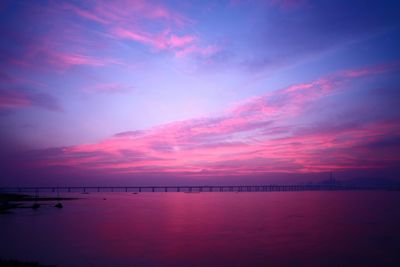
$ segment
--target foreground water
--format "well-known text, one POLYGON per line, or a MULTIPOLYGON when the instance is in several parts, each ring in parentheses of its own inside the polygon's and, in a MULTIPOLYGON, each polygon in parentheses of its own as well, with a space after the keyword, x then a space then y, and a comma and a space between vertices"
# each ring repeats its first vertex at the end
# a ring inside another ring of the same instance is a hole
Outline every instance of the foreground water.
POLYGON ((140 194, 124 193, 92 193, 88 195, 77 195, 82 199, 64 202, 63 210, 46 205, 37 210, 22 209, 9 214, 0 215, 0 258, 38 261, 43 264, 62 266, 285 266, 400 266, 400 192, 283 192, 227 193, 144 193, 140 194))

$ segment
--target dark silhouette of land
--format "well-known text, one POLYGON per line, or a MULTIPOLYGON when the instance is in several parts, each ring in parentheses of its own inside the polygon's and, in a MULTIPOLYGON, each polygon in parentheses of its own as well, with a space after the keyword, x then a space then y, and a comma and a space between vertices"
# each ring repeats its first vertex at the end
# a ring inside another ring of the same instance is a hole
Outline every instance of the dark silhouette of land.
POLYGON ((55 204, 55 207, 62 208, 60 201, 77 199, 76 198, 66 197, 49 197, 39 196, 35 195, 35 196, 25 194, 9 193, 0 193, 0 213, 4 213, 8 212, 13 209, 20 208, 27 208, 38 209, 40 206, 39 201, 44 202, 53 201, 57 201, 57 204, 55 204))
POLYGON ((1 260, 0 258, 0 267, 56 267, 52 265, 53 266, 46 265, 42 265, 36 262, 25 262, 14 260, 1 260))

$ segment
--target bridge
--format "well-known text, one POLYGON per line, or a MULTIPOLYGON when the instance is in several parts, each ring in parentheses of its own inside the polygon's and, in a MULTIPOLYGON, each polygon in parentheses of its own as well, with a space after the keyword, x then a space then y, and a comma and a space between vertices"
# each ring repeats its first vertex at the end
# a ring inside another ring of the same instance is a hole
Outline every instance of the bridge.
POLYGON ((381 190, 400 191, 400 186, 381 186, 377 187, 369 186, 342 185, 336 184, 270 184, 268 185, 194 185, 162 186, 60 186, 26 187, 0 187, 0 193, 41 193, 62 192, 79 193, 102 192, 129 192, 133 193, 152 192, 184 192, 188 193, 211 192, 278 192, 301 191, 322 191, 345 190, 381 190))

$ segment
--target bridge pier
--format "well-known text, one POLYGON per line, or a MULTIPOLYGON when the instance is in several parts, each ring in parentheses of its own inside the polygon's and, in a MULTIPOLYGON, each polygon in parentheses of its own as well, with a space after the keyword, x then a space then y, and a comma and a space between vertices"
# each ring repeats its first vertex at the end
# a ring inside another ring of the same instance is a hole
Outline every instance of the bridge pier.
POLYGON ((272 184, 268 185, 235 185, 237 186, 227 185, 201 186, 132 186, 119 186, 115 187, 109 186, 101 187, 103 186, 93 186, 89 187, 81 186, 53 187, 26 187, 0 188, 0 192, 17 192, 22 193, 27 192, 31 193, 52 192, 64 191, 65 192, 81 192, 86 193, 91 191, 96 192, 114 192, 115 189, 118 192, 129 192, 133 190, 135 192, 171 192, 191 192, 195 191, 202 192, 234 192, 232 191, 241 192, 258 192, 303 191, 313 191, 322 190, 326 191, 353 190, 391 190, 400 191, 400 188, 396 187, 371 187, 349 186, 339 185, 317 184, 293 184, 287 185, 272 184))

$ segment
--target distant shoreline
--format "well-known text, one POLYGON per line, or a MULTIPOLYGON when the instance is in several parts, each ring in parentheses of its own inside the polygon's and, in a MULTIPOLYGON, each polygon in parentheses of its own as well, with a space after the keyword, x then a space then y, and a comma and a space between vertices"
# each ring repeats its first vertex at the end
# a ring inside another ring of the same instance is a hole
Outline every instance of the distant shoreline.
POLYGON ((292 191, 348 191, 371 190, 400 191, 400 184, 373 185, 350 184, 321 182, 321 183, 280 184, 268 184, 248 185, 244 184, 238 185, 156 185, 134 186, 124 185, 126 186, 55 186, 17 187, 0 187, 0 193, 35 194, 73 193, 78 193, 113 192, 141 193, 148 192, 269 192, 292 191))
POLYGON ((30 262, 15 260, 4 260, 0 259, 0 267, 55 267, 55 265, 42 265, 37 262, 30 262))
MULTIPOLYGON (((20 202, 32 202, 36 203, 38 201, 61 201, 78 199, 79 198, 63 197, 47 197, 41 196, 36 197, 31 195, 24 194, 10 193, 0 193, 0 214, 9 212, 11 210, 19 208, 33 208, 38 207, 34 205, 36 204, 30 205, 24 205, 20 202)), ((4 266, 0 264, 0 267, 4 266)), ((2 263, 1 260, 0 263, 2 263)))

